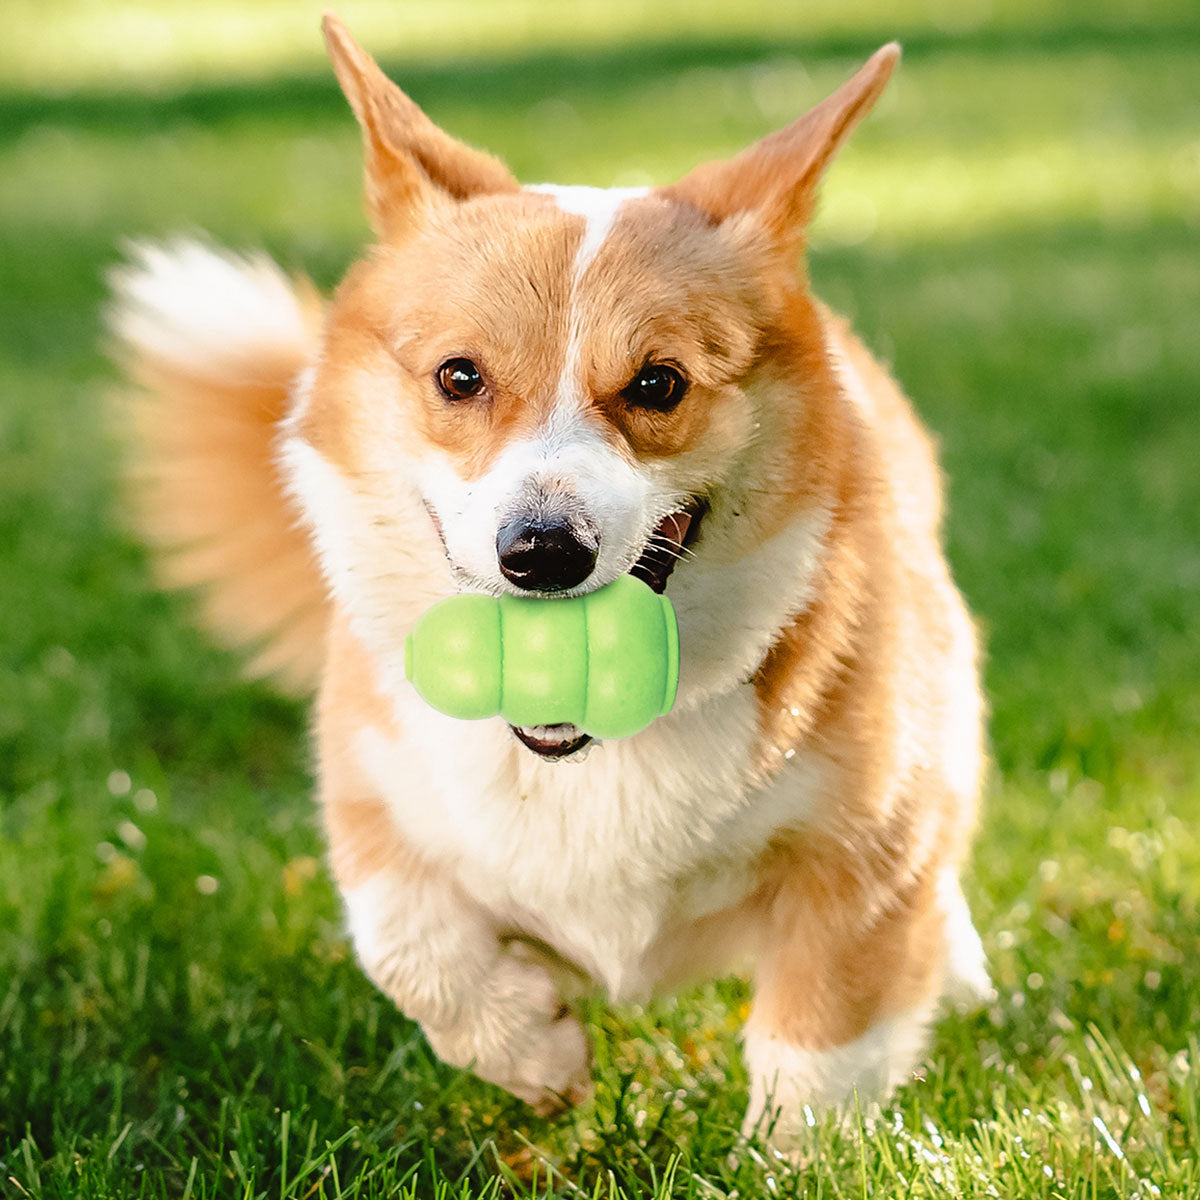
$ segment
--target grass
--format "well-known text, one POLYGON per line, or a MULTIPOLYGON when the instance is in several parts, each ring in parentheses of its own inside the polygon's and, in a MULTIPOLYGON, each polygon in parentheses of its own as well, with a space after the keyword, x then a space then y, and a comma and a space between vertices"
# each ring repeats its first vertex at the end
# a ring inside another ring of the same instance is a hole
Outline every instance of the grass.
POLYGON ((312 813, 304 712, 256 685, 189 628, 187 602, 158 595, 114 512, 114 443, 100 416, 112 375, 98 351, 101 274, 121 237, 199 226, 238 246, 260 244, 331 284, 361 241, 356 134, 314 50, 312 13, 286 5, 238 6, 236 52, 217 36, 236 9, 224 0, 175 9, 14 1, 0 101, 0 1162, 2 1197, 716 1196, 1097 1198, 1200 1196, 1200 783, 1200 599, 1199 234, 1200 104, 1193 84, 1200 29, 1192 4, 1008 4, 991 19, 975 5, 870 3, 753 10, 728 0, 688 11, 618 3, 589 7, 579 32, 531 0, 495 8, 458 0, 459 45, 419 7, 358 5, 398 77, 450 128, 507 156, 524 178, 607 183, 669 178, 702 156, 727 153, 817 98, 873 46, 900 31, 909 52, 896 88, 835 169, 814 241, 813 280, 890 361, 941 440, 951 482, 948 539, 955 572, 986 628, 995 767, 968 886, 999 989, 990 1009, 942 1021, 923 1078, 902 1090, 882 1119, 822 1131, 815 1161, 795 1171, 755 1147, 733 1154, 746 1085, 735 1047, 746 987, 724 980, 648 1008, 590 1009, 597 1047, 596 1102, 556 1123, 539 1122, 500 1092, 435 1062, 420 1036, 363 979, 350 957, 312 813))

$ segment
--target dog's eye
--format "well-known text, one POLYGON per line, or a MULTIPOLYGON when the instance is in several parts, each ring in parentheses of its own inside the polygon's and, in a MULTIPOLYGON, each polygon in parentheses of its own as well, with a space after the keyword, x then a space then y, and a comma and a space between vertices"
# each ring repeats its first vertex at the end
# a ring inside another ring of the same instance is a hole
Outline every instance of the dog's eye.
POLYGON ((471 360, 463 357, 456 357, 448 360, 439 366, 436 373, 437 386, 449 400, 465 400, 479 395, 484 390, 484 383, 481 373, 471 360))
POLYGON ((628 403, 641 407, 664 411, 674 407, 681 399, 687 387, 687 381, 679 369, 664 363, 649 363, 641 369, 622 393, 628 403))

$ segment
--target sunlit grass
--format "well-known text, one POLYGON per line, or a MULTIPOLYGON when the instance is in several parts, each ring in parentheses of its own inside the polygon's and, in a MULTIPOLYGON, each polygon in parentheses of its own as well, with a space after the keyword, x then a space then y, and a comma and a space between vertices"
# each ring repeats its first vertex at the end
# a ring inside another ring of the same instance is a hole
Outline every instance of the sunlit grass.
POLYGON ((893 89, 833 171, 815 238, 814 283, 891 363, 940 439, 951 482, 947 535, 955 571, 985 629, 995 768, 968 886, 999 991, 987 1010, 942 1021, 926 1072, 863 1130, 822 1130, 817 1154, 801 1172, 735 1140, 746 1088, 735 1041, 748 990, 728 980, 648 1008, 592 1006, 598 1096, 578 1114, 547 1125, 493 1089, 440 1066, 351 961, 312 810, 303 712, 238 675, 188 624, 186 606, 151 591, 143 557, 114 520, 115 445, 99 414, 111 376, 97 353, 102 271, 122 237, 201 227, 238 246, 262 244, 330 285, 362 242, 357 134, 320 58, 312 10, 291 4, 151 6, 10 0, 0 52, 0 1151, 0 1195, 127 1197, 481 1195, 601 1195, 1065 1198, 1198 1196, 1200 971, 1200 485, 1197 45, 1195 4, 892 3, 698 6, 348 3, 346 13, 441 122, 509 159, 524 178, 603 183, 663 180, 780 125, 843 78, 871 43, 906 30, 914 44, 893 89), (676 57, 653 40, 678 35, 702 51, 676 57), (25 80, 77 95, 59 100, 19 91, 25 80))

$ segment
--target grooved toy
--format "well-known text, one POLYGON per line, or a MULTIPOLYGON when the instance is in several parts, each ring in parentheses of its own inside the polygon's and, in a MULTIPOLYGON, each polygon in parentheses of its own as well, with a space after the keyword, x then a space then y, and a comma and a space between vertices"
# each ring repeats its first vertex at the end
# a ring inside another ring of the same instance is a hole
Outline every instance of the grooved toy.
POLYGON ((678 629, 671 602, 634 577, 626 574, 602 588, 578 597, 549 599, 516 596, 456 595, 436 603, 421 616, 405 644, 406 675, 427 704, 448 715, 471 720, 499 715, 515 727, 571 723, 597 738, 621 738, 637 733, 673 707, 678 681, 678 629))

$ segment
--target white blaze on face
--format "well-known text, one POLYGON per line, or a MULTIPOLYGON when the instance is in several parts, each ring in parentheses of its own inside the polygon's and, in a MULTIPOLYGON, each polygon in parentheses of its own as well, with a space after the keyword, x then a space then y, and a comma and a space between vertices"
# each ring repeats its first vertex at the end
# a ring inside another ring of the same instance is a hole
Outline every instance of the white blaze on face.
POLYGON ((449 459, 422 458, 412 464, 418 484, 436 512, 451 563, 477 584, 497 590, 512 590, 499 569, 496 545, 499 528, 527 512, 531 518, 539 506, 582 525, 588 522, 600 534, 596 569, 578 590, 585 591, 610 581, 634 564, 644 545, 648 495, 647 480, 606 443, 594 424, 556 410, 534 436, 511 441, 482 476, 467 482, 458 475, 449 459), (546 490, 553 480, 553 494, 546 490))
POLYGON ((583 217, 586 223, 583 238, 577 251, 574 266, 574 281, 576 285, 615 223, 620 208, 628 201, 645 195, 648 189, 639 187, 606 189, 584 186, 548 185, 536 185, 529 190, 551 197, 562 211, 583 217))
POLYGON ((676 506, 679 498, 665 491, 647 471, 613 445, 600 418, 592 411, 583 376, 583 333, 578 300, 580 282, 613 227, 622 206, 645 190, 539 186, 533 190, 551 196, 563 211, 585 218, 585 226, 572 268, 568 332, 554 405, 544 422, 532 435, 509 442, 486 472, 475 480, 462 480, 449 458, 424 458, 411 464, 420 487, 436 511, 451 561, 476 584, 495 590, 512 590, 499 569, 495 540, 501 526, 527 513, 532 517, 537 506, 599 533, 599 552, 595 570, 577 591, 594 590, 627 571, 640 556, 656 523, 676 506))

